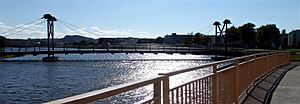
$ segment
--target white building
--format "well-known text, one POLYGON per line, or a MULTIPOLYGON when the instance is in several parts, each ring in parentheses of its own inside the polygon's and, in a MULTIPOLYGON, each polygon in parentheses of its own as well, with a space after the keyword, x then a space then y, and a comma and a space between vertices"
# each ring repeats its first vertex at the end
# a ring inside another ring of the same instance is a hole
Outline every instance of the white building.
POLYGON ((300 30, 295 30, 291 31, 288 35, 288 46, 295 47, 299 47, 300 45, 300 30))

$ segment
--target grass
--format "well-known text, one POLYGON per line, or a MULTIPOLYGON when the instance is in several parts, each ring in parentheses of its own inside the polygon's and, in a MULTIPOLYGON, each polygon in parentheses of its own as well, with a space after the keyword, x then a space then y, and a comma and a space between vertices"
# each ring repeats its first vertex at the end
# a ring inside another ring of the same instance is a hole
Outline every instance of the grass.
POLYGON ((17 56, 13 55, 7 55, 5 56, 0 56, 0 59, 7 58, 12 58, 17 56))
POLYGON ((300 49, 288 49, 288 50, 291 54, 291 59, 289 60, 296 61, 300 61, 300 49))

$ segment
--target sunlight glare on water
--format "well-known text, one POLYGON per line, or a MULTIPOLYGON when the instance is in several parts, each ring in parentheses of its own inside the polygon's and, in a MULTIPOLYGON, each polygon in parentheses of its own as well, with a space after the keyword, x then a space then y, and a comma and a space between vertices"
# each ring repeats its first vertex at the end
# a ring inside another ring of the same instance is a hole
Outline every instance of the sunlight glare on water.
MULTIPOLYGON (((45 55, 36 55, 38 56, 27 55, 22 57, 7 59, 5 60, 15 61, 17 62, 1 62, 0 73, 1 78, 0 83, 0 103, 40 103, 62 98, 83 93, 90 91, 106 88, 112 86, 139 80, 156 76, 160 73, 189 68, 201 65, 208 62, 201 59, 209 59, 211 56, 197 55, 185 55, 175 54, 171 55, 165 54, 143 54, 82 54, 84 55, 73 54, 61 55, 57 55, 61 61, 52 63, 44 62, 40 62, 41 58, 45 57, 45 55)), ((136 90, 121 94, 107 99, 101 100, 96 103, 130 103, 138 101, 152 95, 153 89, 153 85, 148 85, 150 86, 140 88, 136 90)), ((191 73, 186 73, 170 77, 170 86, 171 88, 179 84, 196 77, 200 77, 209 71, 202 70, 191 73)))

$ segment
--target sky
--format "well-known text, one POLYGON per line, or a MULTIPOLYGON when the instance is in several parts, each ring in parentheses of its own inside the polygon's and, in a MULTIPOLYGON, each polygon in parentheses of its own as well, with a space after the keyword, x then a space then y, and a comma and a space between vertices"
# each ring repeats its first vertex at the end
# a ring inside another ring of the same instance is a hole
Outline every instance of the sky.
POLYGON ((50 13, 58 19, 55 23, 55 37, 60 38, 66 35, 81 35, 94 38, 105 37, 127 37, 150 38, 162 37, 170 33, 186 34, 192 32, 200 32, 204 34, 214 34, 213 22, 217 21, 221 22, 225 19, 229 19, 233 23, 229 26, 235 26, 237 27, 249 22, 254 23, 257 28, 263 25, 270 24, 276 24, 280 30, 286 29, 287 33, 296 29, 300 29, 300 0, 0 0, 0 35, 10 38, 21 38, 25 39, 30 38, 46 38, 46 24, 43 19, 28 25, 23 24, 42 18, 43 14, 50 13), (70 29, 66 25, 65 21, 73 25, 73 29, 70 29), (22 26, 22 27, 13 31, 6 32, 18 26, 22 26))

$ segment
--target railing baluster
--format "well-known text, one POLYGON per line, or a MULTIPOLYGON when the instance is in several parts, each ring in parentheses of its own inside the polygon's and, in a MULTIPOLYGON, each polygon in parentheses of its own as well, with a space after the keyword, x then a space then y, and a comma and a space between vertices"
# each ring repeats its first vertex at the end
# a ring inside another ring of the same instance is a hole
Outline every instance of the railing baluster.
POLYGON ((196 85, 195 90, 196 96, 195 101, 196 99, 196 104, 198 104, 198 81, 195 82, 196 85))
POLYGON ((177 88, 176 91, 176 104, 179 104, 179 90, 178 92, 179 88, 177 88))
POLYGON ((189 102, 187 101, 188 97, 188 92, 187 94, 188 89, 187 91, 187 85, 183 86, 185 87, 185 103, 189 102))
POLYGON ((171 93, 171 98, 172 104, 174 104, 174 90, 172 90, 171 93))
POLYGON ((201 80, 201 103, 204 104, 204 96, 205 98, 204 93, 204 82, 205 81, 201 80))
POLYGON ((189 102, 190 104, 192 100, 191 93, 191 83, 188 84, 189 88, 188 86, 188 92, 189 102))
POLYGON ((203 79, 204 85, 204 102, 207 103, 207 99, 208 97, 207 94, 208 96, 207 91, 208 91, 207 88, 207 83, 206 78, 203 79))
POLYGON ((184 99, 183 92, 184 94, 183 89, 184 91, 183 87, 184 86, 180 87, 181 89, 180 95, 181 97, 181 102, 179 103, 183 103, 184 101, 184 99))

